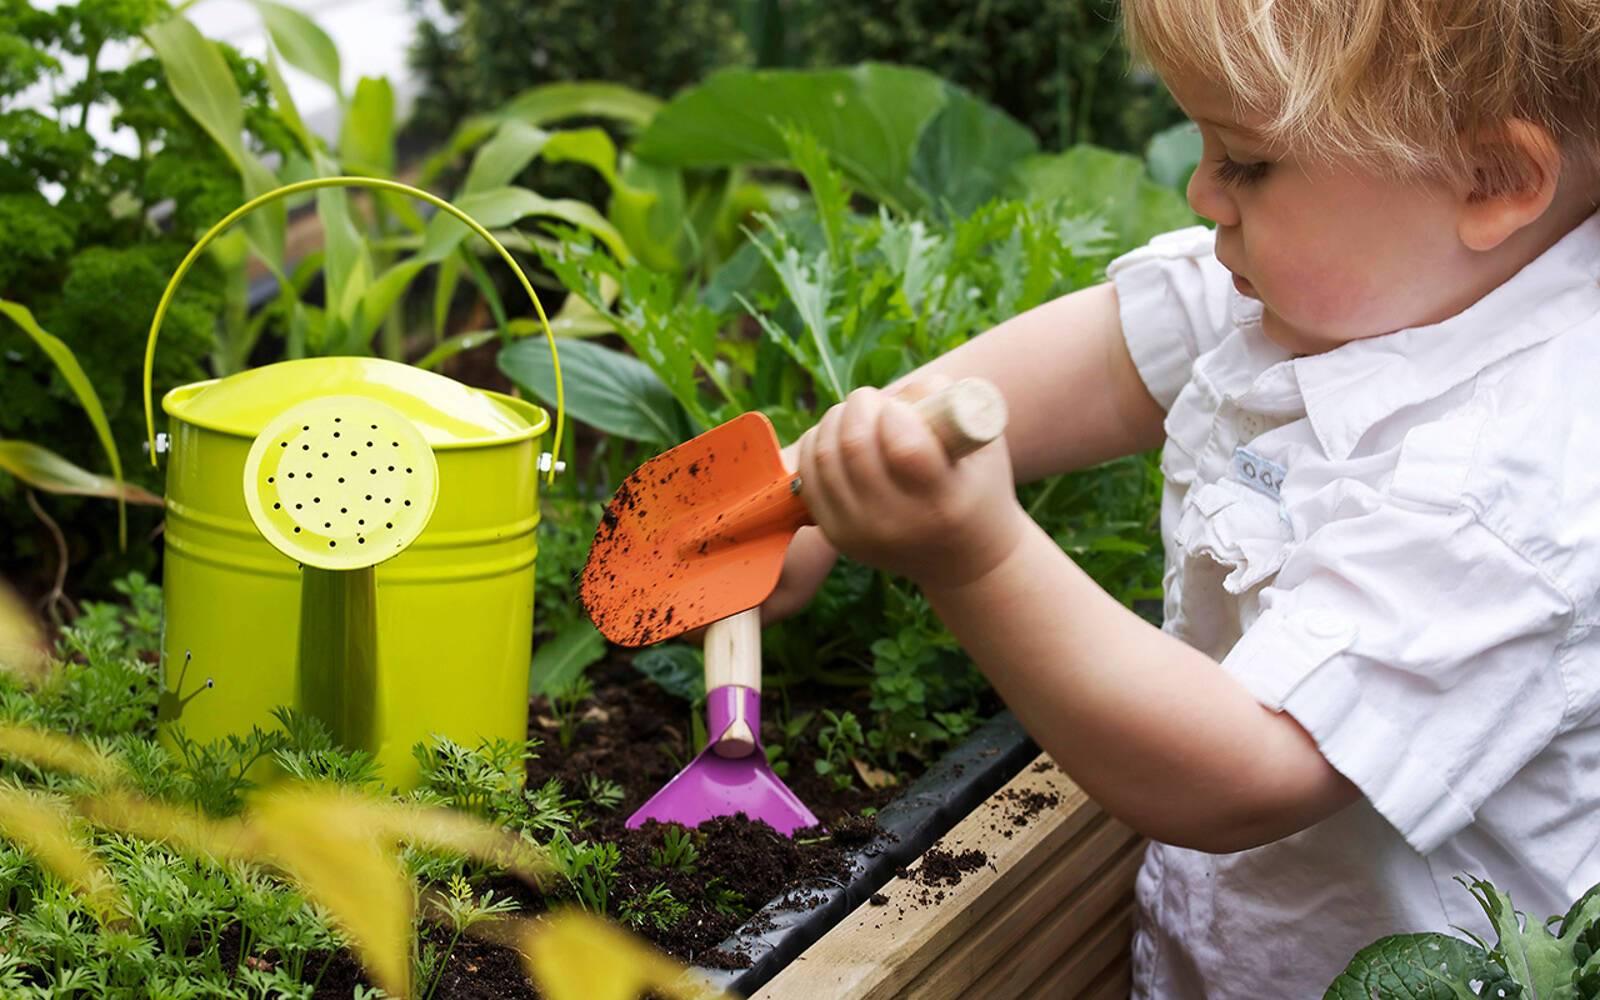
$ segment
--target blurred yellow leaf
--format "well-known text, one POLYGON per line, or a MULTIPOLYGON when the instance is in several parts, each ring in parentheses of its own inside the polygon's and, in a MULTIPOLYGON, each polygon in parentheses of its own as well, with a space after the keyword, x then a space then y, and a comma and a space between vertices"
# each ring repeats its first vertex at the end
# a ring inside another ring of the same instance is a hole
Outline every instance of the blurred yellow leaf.
POLYGON ((386 804, 335 788, 295 784, 277 787, 256 800, 250 822, 252 832, 262 847, 311 900, 324 908, 343 931, 376 983, 395 997, 409 996, 412 894, 389 835, 386 804))
POLYGON ((117 760, 79 741, 45 730, 20 724, 0 723, 0 755, 23 759, 40 766, 61 770, 104 783, 115 783, 124 779, 125 771, 117 760))
POLYGON ((69 827, 70 814, 58 803, 37 794, 13 788, 0 787, 0 833, 26 847, 45 867, 92 900, 103 915, 117 911, 119 898, 113 882, 104 869, 74 838, 69 827))
POLYGON ((690 975, 686 969, 619 927, 575 909, 566 909, 537 921, 524 921, 520 948, 530 977, 546 1000, 635 1000, 646 992, 675 1000, 733 999, 690 975))
POLYGON ((218 860, 250 860, 258 850, 244 823, 236 819, 212 820, 200 815, 193 807, 176 807, 114 790, 79 800, 78 807, 83 814, 97 824, 145 839, 160 842, 186 854, 206 856, 218 860))
POLYGON ((52 661, 44 636, 36 621, 16 595, 0 584, 0 669, 14 673, 29 681, 41 680, 49 671, 52 661))

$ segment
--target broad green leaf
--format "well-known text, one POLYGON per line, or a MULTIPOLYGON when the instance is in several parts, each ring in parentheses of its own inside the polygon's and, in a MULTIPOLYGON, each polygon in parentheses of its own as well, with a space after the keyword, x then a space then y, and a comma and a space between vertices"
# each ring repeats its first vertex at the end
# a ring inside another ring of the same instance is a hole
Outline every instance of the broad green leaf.
POLYGON ((1480 1000, 1484 997, 1514 997, 1519 993, 1474 992, 1472 982, 1500 985, 1507 984, 1505 972, 1494 965, 1485 951, 1470 943, 1438 932, 1389 936, 1361 950, 1328 989, 1322 1000, 1480 1000))
POLYGON ((514 119, 537 125, 544 125, 576 117, 608 119, 635 126, 645 126, 661 108, 662 103, 658 98, 620 84, 601 81, 573 81, 547 84, 522 92, 491 114, 501 120, 514 119))
POLYGON ((811 133, 829 152, 831 158, 866 194, 904 212, 920 207, 926 200, 910 177, 921 133, 958 91, 936 76, 923 70, 869 63, 851 68, 813 71, 720 71, 702 84, 682 92, 656 114, 633 148, 639 157, 681 167, 772 165, 786 163, 787 149, 781 131, 786 124, 811 133))
POLYGON ((273 100, 282 118, 302 147, 305 156, 312 157, 320 146, 304 122, 281 71, 276 48, 269 46, 266 53, 265 70, 273 100))
POLYGON ((1059 154, 1033 156, 1019 162, 1013 170, 1013 193, 1033 201, 1048 202, 1070 215, 1101 216, 1123 245, 1138 245, 1161 233, 1198 222, 1179 193, 1155 183, 1145 173, 1143 162, 1133 157, 1081 144, 1059 154))
POLYGON ((552 136, 548 131, 514 120, 502 124, 493 137, 478 150, 459 194, 463 195, 508 186, 540 153, 552 136))
POLYGON ((591 127, 561 131, 553 134, 543 151, 543 158, 553 162, 578 162, 590 167, 602 175, 609 184, 616 184, 617 151, 611 137, 603 129, 591 127))
POLYGON ((494 111, 472 117, 458 127, 444 147, 427 160, 421 172, 421 183, 428 184, 459 158, 491 137, 504 122, 515 121, 537 128, 575 117, 608 119, 637 127, 646 124, 661 106, 660 99, 615 83, 578 81, 547 84, 524 92, 494 111))
POLYGON ((356 341, 363 345, 368 344, 387 314, 400 300, 415 278, 431 262, 415 257, 411 257, 392 265, 365 287, 350 321, 356 341))
POLYGON ((1151 177, 1159 184, 1183 192, 1190 176, 1202 159, 1202 142, 1198 128, 1191 122, 1183 122, 1166 129, 1152 137, 1146 149, 1146 164, 1151 177))
POLYGON ((445 361, 463 352, 500 338, 500 332, 494 328, 453 335, 444 339, 421 358, 414 363, 415 367, 427 370, 435 370, 445 361))
POLYGON ((331 340, 332 353, 364 352, 368 341, 359 335, 361 300, 372 281, 373 265, 362 233, 352 216, 348 192, 338 188, 324 188, 316 191, 316 204, 324 233, 326 309, 332 328, 326 333, 331 340))
MULTIPOLYGON (((569 417, 609 434, 665 446, 675 445, 684 439, 686 428, 676 397, 647 364, 633 356, 592 342, 564 337, 560 350, 566 390, 565 403, 569 417)), ((498 352, 497 367, 519 387, 553 406, 555 398, 554 369, 544 337, 517 340, 498 352)))
POLYGON ((290 64, 327 84, 343 104, 344 98, 342 89, 340 58, 336 45, 326 33, 301 11, 270 0, 252 0, 262 19, 276 48, 290 64))
MULTIPOLYGON (((572 199, 548 199, 524 188, 502 187, 465 195, 456 201, 457 207, 485 227, 491 229, 507 227, 527 217, 553 218, 591 233, 598 238, 622 261, 632 259, 627 246, 615 227, 590 205, 572 199)), ((430 220, 420 255, 432 262, 441 261, 472 232, 455 217, 440 213, 430 220)))
MULTIPOLYGON (((110 464, 115 484, 120 488, 123 483, 122 465, 103 406, 93 385, 66 343, 43 329, 37 322, 29 309, 19 303, 0 299, 0 311, 30 337, 51 360, 82 406, 93 427, 110 464)), ((126 547, 126 513, 123 501, 119 496, 118 503, 119 525, 119 545, 126 547)))
POLYGON ((381 177, 392 176, 395 165, 395 105, 393 92, 387 79, 363 77, 358 83, 342 122, 339 148, 340 158, 347 169, 356 173, 381 177))
POLYGON ((685 220, 685 196, 682 170, 629 156, 624 158, 620 174, 616 175, 607 213, 631 249, 645 265, 657 271, 677 273, 686 269, 683 246, 685 220))
POLYGON ((53 494, 92 496, 158 507, 163 504, 162 499, 136 485, 86 471, 42 446, 19 440, 0 439, 0 469, 33 487, 53 494))
POLYGON ((669 694, 691 703, 697 702, 705 697, 703 653, 699 648, 680 642, 659 645, 640 652, 631 661, 634 668, 648 677, 669 694))
MULTIPOLYGON (((243 101, 230 69, 218 48, 183 17, 175 15, 146 29, 144 34, 162 64, 172 96, 214 141, 239 171, 246 196, 254 197, 277 187, 276 177, 243 145, 243 101)), ((243 222, 254 246, 270 270, 281 278, 284 265, 286 210, 281 200, 254 210, 243 222)))
POLYGON ((919 136, 909 178, 929 207, 952 218, 961 218, 1003 191, 1013 166, 1023 158, 1038 152, 1038 142, 1032 132, 1001 110, 977 98, 965 90, 951 86, 946 103, 919 136))
POLYGON ((607 650, 605 640, 594 626, 585 620, 574 623, 543 643, 535 650, 530 667, 530 695, 546 695, 566 689, 585 669, 602 658, 607 650))

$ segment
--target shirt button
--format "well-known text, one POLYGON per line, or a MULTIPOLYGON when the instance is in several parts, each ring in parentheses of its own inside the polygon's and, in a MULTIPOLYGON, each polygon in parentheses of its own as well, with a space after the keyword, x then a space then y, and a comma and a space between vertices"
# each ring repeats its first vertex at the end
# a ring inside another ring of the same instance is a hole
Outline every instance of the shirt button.
POLYGON ((1345 621, 1335 614, 1327 612, 1315 612, 1308 615, 1305 620, 1305 626, 1308 632, 1317 638, 1335 638, 1344 635, 1347 631, 1345 621))

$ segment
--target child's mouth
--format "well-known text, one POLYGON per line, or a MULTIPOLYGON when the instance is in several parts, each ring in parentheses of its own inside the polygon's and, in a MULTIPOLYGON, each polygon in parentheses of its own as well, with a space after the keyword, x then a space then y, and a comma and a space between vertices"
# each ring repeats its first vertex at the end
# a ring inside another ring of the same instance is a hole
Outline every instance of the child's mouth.
POLYGON ((1238 274, 1233 274, 1233 285, 1239 293, 1249 298, 1255 299, 1259 299, 1259 296, 1249 281, 1238 274))

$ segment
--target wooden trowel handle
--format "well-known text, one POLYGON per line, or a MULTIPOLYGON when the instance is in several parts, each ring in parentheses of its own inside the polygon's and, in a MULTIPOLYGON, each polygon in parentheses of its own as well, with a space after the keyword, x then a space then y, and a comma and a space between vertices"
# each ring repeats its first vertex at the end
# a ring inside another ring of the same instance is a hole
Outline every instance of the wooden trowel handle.
MULTIPOLYGON (((761 639, 760 610, 758 606, 708 625, 704 638, 704 678, 708 694, 721 687, 734 686, 752 689, 759 694, 761 683, 761 639)), ((747 720, 736 713, 732 723, 721 732, 707 733, 715 752, 723 757, 738 758, 754 752, 757 736, 751 724, 756 720, 747 720)))
POLYGON ((983 378, 967 377, 911 404, 928 424, 943 445, 952 460, 959 459, 1001 436, 1007 424, 1008 414, 1005 399, 994 384, 983 378))

